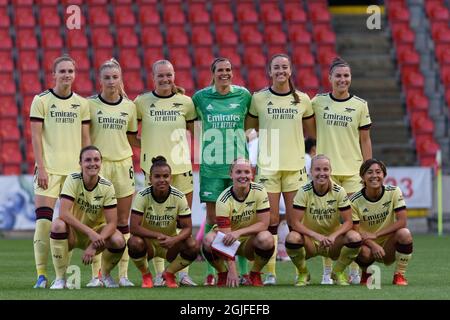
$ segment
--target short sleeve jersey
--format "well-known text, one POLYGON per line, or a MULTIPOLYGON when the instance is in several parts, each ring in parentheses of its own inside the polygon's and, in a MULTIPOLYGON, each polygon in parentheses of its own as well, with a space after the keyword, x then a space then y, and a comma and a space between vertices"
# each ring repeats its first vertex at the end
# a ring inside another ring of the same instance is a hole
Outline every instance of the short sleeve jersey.
POLYGON ((319 195, 314 189, 313 182, 311 181, 298 190, 294 200, 294 208, 305 210, 302 222, 307 228, 323 235, 328 236, 337 230, 341 224, 341 217, 340 212, 350 208, 350 202, 344 189, 340 186, 332 182, 332 187, 325 195, 319 195))
POLYGON ((161 155, 165 157, 172 170, 172 174, 180 174, 192 170, 190 150, 190 144, 187 140, 186 129, 186 122, 195 120, 197 116, 193 103, 190 97, 180 94, 176 94, 166 97, 159 96, 154 92, 149 92, 138 96, 135 100, 137 110, 137 119, 142 122, 141 143, 141 151, 140 164, 142 169, 148 174, 152 163, 152 158, 161 155))
POLYGON ((82 123, 89 123, 90 119, 89 107, 86 99, 73 92, 69 96, 64 98, 56 95, 51 88, 34 97, 30 111, 30 121, 43 122, 42 138, 43 156, 44 166, 48 173, 60 175, 67 175, 72 172, 79 170, 79 153, 82 147, 82 123))
POLYGON ((74 202, 72 212, 76 219, 82 223, 92 228, 96 227, 105 223, 104 209, 114 208, 117 204, 114 187, 108 180, 100 176, 96 186, 91 190, 86 189, 83 182, 82 173, 71 173, 66 179, 61 194, 61 198, 66 198, 74 202))
POLYGON ((193 101, 202 125, 201 152, 201 159, 200 172, 202 176, 225 179, 229 179, 229 171, 231 163, 239 157, 243 157, 248 158, 248 153, 244 128, 244 122, 250 106, 251 100, 251 95, 248 90, 240 86, 232 85, 230 90, 227 94, 223 95, 217 92, 214 86, 207 87, 195 93, 193 97, 193 101))
POLYGON ((133 155, 132 149, 128 141, 127 134, 137 134, 137 126, 136 109, 133 102, 126 98, 121 97, 117 103, 109 103, 103 99, 99 94, 88 98, 90 108, 91 120, 90 130, 92 143, 100 149, 103 159, 111 161, 118 161, 126 159, 133 155))
POLYGON ((232 231, 244 228, 254 224, 258 221, 257 215, 265 212, 269 212, 270 208, 267 193, 264 187, 260 184, 252 182, 250 185, 250 190, 245 200, 241 201, 236 198, 233 192, 232 186, 229 187, 222 192, 216 203, 216 216, 218 224, 226 227, 230 226, 232 231))
POLYGON ((371 121, 367 102, 352 94, 349 98, 340 100, 335 98, 329 93, 315 95, 312 101, 312 105, 316 116, 317 140, 317 153, 326 155, 330 158, 334 175, 354 175, 358 173, 363 160, 360 144, 360 134, 359 130, 370 129, 371 121))
MULTIPOLYGON (((395 212, 399 211, 406 208, 406 206, 400 187, 387 185, 388 186, 383 186, 383 191, 380 199, 376 201, 372 201, 367 198, 365 192, 365 188, 354 194, 350 198, 353 213, 352 217, 354 222, 359 222, 360 231, 365 232, 375 233, 384 228, 396 222, 395 212)), ((388 236, 376 240, 377 242, 381 241, 388 236)))
POLYGON ((171 186, 168 198, 161 202, 156 201, 153 195, 153 187, 150 186, 137 193, 133 203, 132 213, 143 216, 142 226, 147 229, 155 232, 159 232, 169 236, 175 236, 177 233, 177 217, 191 217, 191 212, 186 197, 182 192, 171 186))
POLYGON ((289 171, 295 171, 303 169, 305 165, 305 150, 302 120, 315 116, 309 98, 304 92, 296 91, 300 98, 300 103, 295 102, 292 93, 284 94, 276 94, 270 87, 253 94, 249 115, 253 117, 257 117, 259 121, 259 126, 258 167, 262 169, 276 171, 282 170, 289 171))

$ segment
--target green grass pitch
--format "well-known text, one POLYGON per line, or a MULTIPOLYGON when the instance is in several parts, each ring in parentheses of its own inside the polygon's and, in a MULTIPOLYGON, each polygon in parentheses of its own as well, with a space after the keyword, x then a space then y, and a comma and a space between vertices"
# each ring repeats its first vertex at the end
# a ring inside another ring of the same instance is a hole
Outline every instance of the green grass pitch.
MULTIPOLYGON (((312 278, 312 283, 309 287, 298 288, 293 286, 293 281, 295 274, 293 264, 289 262, 277 262, 278 286, 259 288, 250 287, 228 288, 213 288, 200 286, 195 288, 183 288, 173 289, 163 288, 143 289, 139 287, 133 288, 107 289, 103 288, 93 289, 85 288, 85 284, 89 281, 91 273, 90 266, 83 266, 80 259, 81 250, 75 250, 71 263, 81 265, 82 281, 82 290, 69 290, 53 291, 46 289, 32 289, 35 279, 35 271, 32 244, 32 240, 0 240, 0 300, 12 299, 17 300, 40 299, 51 300, 55 299, 74 300, 106 300, 127 299, 136 300, 140 299, 157 300, 206 300, 210 299, 219 300, 238 299, 261 300, 331 300, 342 299, 351 300, 360 299, 389 300, 402 299, 407 300, 450 299, 450 283, 448 279, 450 256, 449 248, 450 236, 440 237, 429 235, 416 235, 414 241, 414 250, 412 259, 406 275, 409 282, 409 287, 396 287, 391 284, 394 266, 381 266, 382 277, 381 290, 370 290, 363 286, 338 287, 320 285, 321 275, 321 258, 317 257, 307 262, 312 278)), ((191 267, 190 274, 196 282, 202 283, 205 271, 204 262, 195 262, 191 267)), ((137 286, 141 285, 140 276, 130 260, 129 271, 129 277, 137 286)), ((48 268, 50 279, 54 279, 53 267, 50 258, 48 268)), ((117 275, 117 270, 113 270, 113 275, 117 275)))

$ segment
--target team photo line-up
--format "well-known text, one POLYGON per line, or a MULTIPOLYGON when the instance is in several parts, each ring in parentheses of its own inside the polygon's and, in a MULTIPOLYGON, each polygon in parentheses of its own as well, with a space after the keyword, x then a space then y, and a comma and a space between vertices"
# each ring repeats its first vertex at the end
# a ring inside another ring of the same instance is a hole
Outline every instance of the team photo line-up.
POLYGON ((292 79, 293 68, 289 55, 275 54, 268 63, 267 70, 270 80, 267 87, 251 94, 246 88, 232 84, 233 75, 232 62, 226 58, 216 58, 211 64, 211 84, 190 97, 176 84, 174 67, 168 60, 157 60, 152 67, 154 89, 130 100, 125 93, 120 63, 113 58, 104 62, 98 70, 101 92, 85 99, 71 90, 76 77, 76 63, 68 54, 57 58, 53 63, 54 87, 34 96, 30 111, 32 143, 35 158, 34 190, 35 194, 36 224, 33 242, 37 279, 34 288, 67 289, 66 274, 74 247, 82 250, 82 263, 92 266, 92 277, 85 287, 135 287, 127 277, 130 258, 142 275, 141 287, 158 287, 198 286, 189 275, 189 265, 199 257, 206 259, 204 286, 260 286, 277 284, 276 257, 293 262, 296 272, 292 277, 295 286, 307 286, 311 281, 306 261, 315 256, 322 256, 323 271, 321 285, 367 284, 369 276, 366 269, 373 263, 396 264, 392 284, 403 286, 408 284, 405 274, 413 249, 412 236, 407 227, 406 207, 400 188, 383 184, 387 173, 383 162, 373 158, 370 134, 371 120, 367 102, 350 93, 351 67, 340 57, 334 58, 328 70, 332 92, 318 94, 313 98, 295 88, 292 79), (206 207, 206 217, 195 239, 192 234, 191 212, 194 189, 190 140, 200 126, 199 190, 195 190, 206 207), (132 157, 134 147, 140 149, 140 163, 145 179, 145 189, 136 190, 132 157), (50 284, 47 273, 49 252, 52 258, 56 279, 50 284), (57 199, 60 199, 59 216, 53 216, 57 199), (118 278, 111 277, 111 271, 117 266, 118 278), (153 276, 148 266, 151 259, 155 271, 153 276))

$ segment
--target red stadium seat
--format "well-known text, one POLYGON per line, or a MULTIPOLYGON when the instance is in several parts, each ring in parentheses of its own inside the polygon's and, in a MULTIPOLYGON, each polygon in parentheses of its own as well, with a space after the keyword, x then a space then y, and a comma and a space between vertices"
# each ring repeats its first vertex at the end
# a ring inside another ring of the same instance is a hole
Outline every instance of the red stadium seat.
POLYGON ((197 88, 203 88, 210 85, 211 79, 212 79, 212 75, 210 70, 206 68, 202 68, 204 69, 199 69, 197 72, 197 76, 196 80, 197 88))
POLYGON ((238 44, 238 37, 236 33, 234 32, 233 25, 217 25, 215 31, 216 41, 218 45, 232 45, 234 46, 238 44))
POLYGON ((36 4, 38 4, 43 7, 50 6, 57 6, 60 1, 56 0, 35 0, 36 4))
POLYGON ((114 7, 114 14, 115 22, 117 26, 135 26, 136 22, 136 20, 131 6, 127 5, 119 5, 114 7))
POLYGON ((153 63, 158 60, 164 59, 164 54, 161 47, 156 47, 152 48, 146 48, 144 51, 144 55, 143 62, 146 69, 151 71, 153 63))
POLYGON ((62 36, 61 35, 58 29, 47 27, 49 28, 42 28, 41 31, 41 43, 43 48, 46 49, 62 49, 64 45, 62 36))
POLYGON ((114 58, 113 50, 111 49, 96 49, 93 53, 93 58, 94 66, 95 70, 99 70, 99 68, 105 61, 111 59, 113 56, 114 58))
POLYGON ((12 45, 12 38, 10 37, 9 30, 7 29, 0 29, 0 39, 2 39, 2 41, 0 41, 0 50, 11 50, 13 46, 12 45))
POLYGON ((122 48, 137 48, 139 43, 138 38, 135 32, 133 27, 117 27, 117 36, 118 46, 122 48))
POLYGON ((133 95, 135 96, 143 92, 145 87, 139 71, 125 71, 123 75, 125 89, 128 95, 133 95))
POLYGON ((157 26, 160 24, 160 17, 156 8, 154 5, 143 5, 139 7, 139 21, 142 26, 152 25, 157 26))
POLYGON ((259 47, 248 46, 244 48, 243 63, 248 67, 265 67, 267 62, 265 57, 260 48, 261 47, 259 47))
POLYGON ((185 30, 183 26, 179 26, 175 25, 177 26, 167 26, 166 41, 168 46, 179 46, 184 47, 188 45, 189 45, 189 40, 185 30))
POLYGON ((429 102, 428 98, 424 95, 423 91, 419 89, 408 89, 410 90, 406 90, 406 102, 408 110, 418 110, 427 111, 429 106, 429 102))
POLYGON ((237 19, 239 23, 256 23, 260 20, 259 19, 258 15, 254 7, 253 3, 243 2, 236 2, 236 13, 237 19))
POLYGON ((37 58, 36 53, 35 51, 20 51, 18 55, 18 63, 19 69, 23 72, 35 72, 39 70, 40 69, 39 62, 37 58))
POLYGON ((18 29, 16 33, 16 43, 19 49, 36 50, 38 46, 37 39, 37 38, 33 29, 18 29))
POLYGON ((323 44, 329 44, 334 45, 336 41, 336 36, 334 32, 331 27, 327 24, 319 24, 321 25, 316 25, 313 29, 313 38, 316 43, 323 44))
POLYGON ((420 112, 413 112, 411 113, 410 114, 410 122, 413 134, 416 136, 418 134, 433 134, 434 130, 434 125, 432 121, 427 117, 429 116, 424 116, 424 114, 420 112))
POLYGON ((303 91, 307 89, 314 89, 318 90, 319 86, 320 86, 319 81, 319 80, 315 74, 316 73, 309 73, 306 72, 296 75, 296 83, 298 87, 301 91, 303 91))
POLYGON ((7 74, 0 73, 0 88, 2 88, 0 91, 0 96, 5 95, 15 95, 16 93, 16 88, 14 79, 12 75, 13 74, 5 73, 7 74))
MULTIPOLYGON (((34 98, 34 95, 23 95, 22 97, 21 112, 23 119, 25 123, 24 127, 26 130, 27 126, 26 124, 28 120, 29 122, 30 111, 32 102, 34 98)), ((29 136, 25 135, 26 138, 31 137, 31 135, 29 136)))
POLYGON ((390 21, 404 21, 406 22, 410 20, 410 15, 409 10, 405 7, 407 6, 399 6, 395 7, 389 7, 388 12, 388 17, 390 21))
POLYGON ((90 96, 94 94, 96 90, 93 85, 89 72, 78 72, 76 76, 76 79, 73 84, 73 90, 77 93, 85 97, 90 96))
POLYGON ((397 50, 397 59, 399 64, 402 65, 419 65, 420 63, 420 56, 416 50, 407 46, 405 47, 398 46, 396 50, 397 50))
POLYGON ((437 59, 440 64, 450 64, 450 43, 436 43, 435 46, 435 54, 437 59))
POLYGON ((288 37, 290 42, 293 43, 299 43, 310 44, 312 40, 312 38, 311 34, 306 28, 303 24, 290 24, 288 28, 288 37))
POLYGON ((192 44, 195 46, 212 46, 213 44, 213 38, 209 30, 208 26, 204 26, 203 25, 199 26, 194 26, 192 27, 191 36, 192 44))
POLYGON ((61 21, 60 17, 58 13, 57 6, 54 7, 48 6, 45 7, 41 7, 39 11, 39 23, 41 27, 47 27, 56 28, 60 27, 61 23, 61 21))
POLYGON ((268 87, 269 83, 267 73, 265 69, 263 68, 248 68, 247 78, 248 80, 248 89, 253 92, 260 90, 266 87, 268 87))
POLYGON ((450 108, 450 87, 448 88, 446 88, 445 95, 445 100, 448 108, 450 108))
POLYGON ((433 167, 433 169, 436 165, 436 156, 434 155, 430 155, 432 156, 419 156, 419 160, 420 166, 425 167, 433 167))
POLYGON ((20 80, 20 89, 22 93, 27 94, 38 94, 42 92, 42 87, 38 74, 34 72, 30 73, 21 73, 20 80))
MULTIPOLYGON (((266 46, 267 50, 267 57, 269 61, 271 57, 276 54, 286 54, 288 51, 286 45, 268 45, 266 46)), ((309 51, 309 48, 308 49, 309 51)))
POLYGON ((402 83, 406 88, 413 87, 418 87, 423 88, 425 81, 424 76, 419 72, 413 71, 411 72, 403 73, 401 76, 402 83))
POLYGON ((445 87, 450 87, 450 65, 446 65, 441 68, 440 72, 442 83, 443 83, 445 87))
POLYGON ((317 47, 317 59, 319 63, 319 64, 324 65, 327 67, 331 64, 332 60, 337 56, 338 56, 333 46, 326 45, 322 45, 317 47))
POLYGON ((246 83, 239 70, 240 69, 234 69, 233 72, 233 77, 232 82, 233 84, 241 86, 246 87, 246 83))
POLYGON ((314 66, 315 62, 313 54, 308 50, 309 51, 303 50, 295 50, 297 51, 293 51, 292 60, 293 64, 297 67, 304 66, 314 66))
POLYGON ((163 14, 164 22, 167 26, 176 24, 183 25, 185 24, 186 20, 185 21, 185 16, 182 9, 181 4, 167 4, 169 5, 164 5, 163 12, 163 14))
POLYGON ((174 66, 175 70, 177 70, 180 68, 189 68, 189 70, 192 66, 191 58, 190 57, 187 48, 183 47, 171 47, 173 48, 169 48, 169 59, 172 63, 174 66))
POLYGON ((299 23, 303 24, 307 22, 307 16, 300 3, 296 1, 295 3, 285 3, 284 6, 284 12, 285 20, 289 22, 290 23, 299 23))
POLYGON ((11 118, 16 119, 18 115, 18 107, 15 101, 15 100, 14 96, 0 96, 0 119, 9 118, 11 118))
POLYGON ((437 151, 440 149, 440 146, 437 144, 432 135, 416 135, 415 140, 416 150, 420 157, 429 155, 430 156, 435 156, 437 151))
POLYGON ((65 34, 66 34, 66 39, 68 48, 72 49, 75 48, 79 48, 86 49, 88 46, 88 40, 86 35, 83 29, 79 30, 75 29, 71 30, 67 30, 65 34))
POLYGON ((179 70, 181 71, 176 71, 175 76, 175 81, 176 85, 183 87, 188 95, 192 95, 193 92, 195 88, 194 82, 191 70, 179 70))
POLYGON ((0 7, 0 28, 9 28, 10 24, 10 20, 7 12, 7 8, 6 6, 4 7, 0 7))
POLYGON ((76 64, 76 70, 79 71, 86 71, 91 69, 91 65, 89 59, 89 58, 85 51, 81 49, 76 49, 78 50, 71 50, 69 53, 71 57, 75 60, 76 64))
POLYGON ((90 6, 88 11, 89 15, 89 23, 91 26, 98 27, 100 26, 107 27, 111 25, 111 20, 106 9, 104 5, 98 6, 90 6))
POLYGON ((123 70, 140 70, 141 68, 141 63, 136 49, 121 49, 120 52, 120 59, 119 61, 123 70))
POLYGON ((192 24, 209 24, 210 20, 210 16, 205 7, 205 3, 194 3, 196 4, 191 3, 189 6, 188 15, 189 22, 192 24))
MULTIPOLYGON (((238 52, 236 47, 223 47, 219 48, 219 56, 224 57, 230 60, 233 69, 241 67, 242 63, 241 61, 241 57, 238 52)), ((211 64, 212 62, 213 61, 208 62, 211 64)))
POLYGON ((230 6, 228 3, 220 3, 218 4, 214 3, 212 9, 212 20, 217 24, 232 24, 234 21, 234 16, 230 6))
POLYGON ((277 25, 266 25, 264 29, 264 38, 267 45, 285 45, 287 42, 287 38, 281 26, 277 25))
POLYGON ((212 51, 212 48, 208 47, 200 47, 194 49, 194 62, 196 67, 209 67, 211 63, 214 59, 215 57, 212 51))
POLYGON ((243 44, 263 45, 263 38, 262 34, 258 31, 257 25, 244 25, 240 27, 240 32, 239 30, 240 35, 240 39, 243 44))
POLYGON ((34 28, 36 24, 32 8, 31 6, 27 7, 16 7, 15 9, 14 16, 15 18, 14 23, 16 27, 21 28, 34 28))
POLYGON ((162 35, 158 26, 144 26, 141 30, 141 42, 144 47, 162 47, 164 43, 164 41, 162 35))
POLYGON ((401 22, 403 23, 396 23, 391 24, 392 34, 392 39, 393 37, 395 43, 414 43, 415 41, 415 34, 409 26, 409 24, 405 22, 401 22))
POLYGON ((272 23, 276 24, 280 24, 282 21, 282 15, 280 9, 279 11, 278 3, 274 2, 269 2, 265 3, 263 1, 260 5, 260 13, 261 21, 263 21, 265 25, 272 23))
POLYGON ((316 3, 313 2, 308 4, 309 16, 313 24, 320 23, 324 23, 329 24, 331 20, 331 17, 330 13, 326 4, 316 3))
POLYGON ((14 65, 13 60, 11 54, 11 52, 5 51, 0 51, 0 73, 5 72, 12 72, 14 69, 14 65))
MULTIPOLYGON (((2 142, 9 141, 17 141, 17 143, 20 139, 20 132, 17 123, 16 119, 2 119, 0 122, 0 139, 2 142)), ((6 152, 5 151, 3 147, 2 149, 2 153, 6 152)))
POLYGON ((108 27, 100 27, 96 28, 92 28, 91 40, 94 47, 95 48, 108 48, 112 49, 114 45, 114 41, 108 27))

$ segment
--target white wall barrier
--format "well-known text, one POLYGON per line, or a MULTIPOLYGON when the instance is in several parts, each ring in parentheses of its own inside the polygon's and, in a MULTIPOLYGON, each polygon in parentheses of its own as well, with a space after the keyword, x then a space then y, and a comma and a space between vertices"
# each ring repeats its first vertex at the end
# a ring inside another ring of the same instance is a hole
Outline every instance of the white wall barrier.
MULTIPOLYGON (((22 176, 0 176, 0 230, 30 230, 34 229, 35 221, 32 175, 24 175, 22 176)), ((388 175, 385 181, 386 184, 397 185, 401 188, 408 208, 432 208, 432 180, 431 169, 427 168, 411 167, 396 167, 394 168, 388 168, 388 175)), ((198 194, 199 186, 199 179, 198 172, 194 172, 194 184, 193 211, 192 218, 194 226, 200 226, 206 215, 205 205, 200 203, 198 194)), ((144 178, 142 174, 136 174, 136 185, 138 190, 142 189, 144 185, 144 178)), ((58 205, 55 209, 55 216, 58 216, 58 205)))

